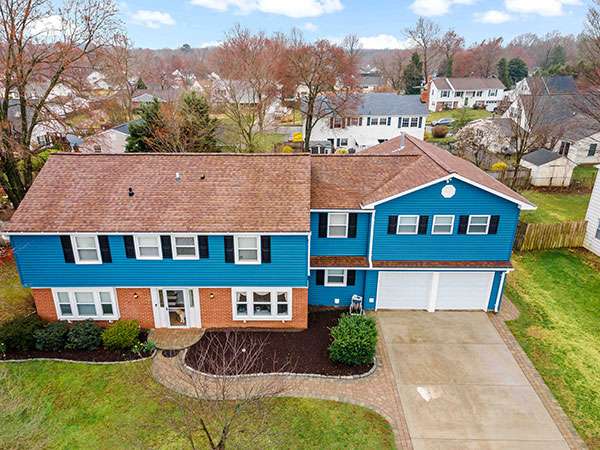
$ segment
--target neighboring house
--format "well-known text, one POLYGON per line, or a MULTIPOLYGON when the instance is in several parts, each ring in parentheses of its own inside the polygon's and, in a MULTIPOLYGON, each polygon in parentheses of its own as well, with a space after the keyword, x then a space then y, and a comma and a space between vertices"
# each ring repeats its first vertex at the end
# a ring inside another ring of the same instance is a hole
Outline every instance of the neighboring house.
POLYGON ((98 71, 92 71, 86 78, 87 81, 91 88, 97 90, 108 90, 112 88, 112 85, 107 81, 107 77, 102 73, 98 71))
POLYGON ((126 142, 129 135, 129 124, 133 122, 128 122, 106 130, 101 131, 91 136, 86 137, 80 147, 81 153, 102 153, 117 154, 125 152, 126 142))
POLYGON ((573 170, 577 165, 566 157, 547 149, 538 149, 523 156, 520 165, 531 170, 530 183, 534 186, 554 186, 565 187, 570 186, 573 170))
MULTIPOLYGON (((599 256, 600 256, 600 176, 597 175, 586 215, 587 229, 584 241, 584 247, 599 256)), ((600 169, 600 166, 596 166, 597 169, 600 169)))
POLYGON ((400 95, 392 93, 367 93, 358 95, 356 105, 342 117, 338 115, 330 115, 318 121, 312 130, 311 141, 329 141, 333 148, 344 148, 354 151, 360 151, 398 136, 404 132, 422 140, 424 136, 426 118, 428 114, 427 107, 420 100, 419 95, 400 95))
POLYGON ((143 327, 264 328, 307 328, 309 306, 347 307, 353 295, 362 296, 367 309, 474 310, 497 311, 500 306, 506 273, 511 270, 510 260, 520 209, 535 209, 527 200, 466 161, 408 135, 403 141, 398 137, 358 155, 312 156, 308 154, 141 154, 106 155, 60 154, 51 156, 7 226, 22 283, 31 289, 39 316, 48 320, 96 320, 137 319, 143 327))
POLYGON ((362 92, 372 92, 376 90, 380 89, 385 86, 385 81, 382 75, 377 69, 373 67, 368 66, 360 69, 359 75, 358 86, 362 92))
MULTIPOLYGON (((600 163, 600 148, 598 148, 600 143, 600 125, 594 120, 574 111, 569 119, 561 138, 554 147, 554 151, 561 155, 563 155, 576 164, 596 164, 600 163)), ((563 102, 563 111, 569 108, 563 102)))
POLYGON ((530 95, 534 92, 543 95, 572 95, 577 93, 577 88, 575 80, 573 76, 556 75, 554 76, 531 76, 517 82, 510 94, 511 100, 515 100, 518 95, 530 95))
POLYGON ((492 112, 503 99, 505 94, 505 87, 499 79, 495 78, 448 78, 444 77, 431 80, 428 91, 428 107, 430 111, 441 111, 445 109, 467 108, 484 108, 492 112))
MULTIPOLYGON (((55 144, 64 142, 66 131, 64 126, 59 122, 55 120, 47 120, 45 121, 40 121, 32 130, 30 142, 32 149, 43 147, 49 147, 55 144)), ((8 115, 7 119, 12 129, 12 132, 17 136, 21 135, 23 123, 21 113, 22 115, 19 99, 9 99, 8 107, 7 111, 8 115)), ((33 108, 28 105, 25 109, 27 116, 27 127, 31 124, 30 118, 33 113, 33 108)))
POLYGON ((185 90, 181 88, 168 88, 164 89, 156 88, 147 88, 149 89, 137 90, 132 98, 132 104, 134 107, 138 107, 146 103, 150 103, 156 100, 162 103, 167 102, 176 102, 185 90))

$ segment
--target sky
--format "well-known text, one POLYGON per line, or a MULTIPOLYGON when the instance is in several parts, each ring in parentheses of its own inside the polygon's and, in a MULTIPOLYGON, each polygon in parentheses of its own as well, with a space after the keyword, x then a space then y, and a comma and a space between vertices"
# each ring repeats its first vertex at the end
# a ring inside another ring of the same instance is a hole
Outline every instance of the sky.
POLYGON ((520 34, 527 32, 542 34, 556 30, 561 32, 578 34, 581 30, 587 7, 585 0, 342 0, 127 0, 118 4, 127 29, 136 47, 151 48, 176 48, 186 43, 194 47, 214 45, 223 39, 224 33, 237 24, 255 31, 276 32, 287 32, 294 27, 301 29, 307 39, 327 38, 337 40, 348 34, 357 34, 364 48, 403 48, 408 45, 402 30, 414 23, 419 15, 432 19, 444 30, 451 28, 464 36, 468 44, 492 37, 501 36, 507 41, 520 34))

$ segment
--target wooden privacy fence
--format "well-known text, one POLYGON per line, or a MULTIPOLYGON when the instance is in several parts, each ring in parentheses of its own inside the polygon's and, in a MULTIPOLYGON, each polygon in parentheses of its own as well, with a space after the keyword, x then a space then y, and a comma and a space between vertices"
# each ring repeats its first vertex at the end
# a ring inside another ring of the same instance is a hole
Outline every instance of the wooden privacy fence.
POLYGON ((527 251, 570 247, 582 247, 586 231, 587 221, 583 221, 546 224, 528 223, 520 222, 518 226, 515 242, 515 249, 521 251, 527 251))

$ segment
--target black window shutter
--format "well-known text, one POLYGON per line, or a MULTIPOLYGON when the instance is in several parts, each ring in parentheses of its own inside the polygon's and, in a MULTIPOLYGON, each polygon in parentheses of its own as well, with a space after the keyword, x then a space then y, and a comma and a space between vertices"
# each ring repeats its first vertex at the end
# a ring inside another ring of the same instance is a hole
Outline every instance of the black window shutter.
POLYGON ((359 117, 359 126, 362 126, 362 117, 359 117))
POLYGON ((322 238, 327 236, 327 235, 328 213, 319 213, 319 214, 318 237, 322 238))
POLYGON ((348 228, 348 238, 356 238, 357 232, 357 213, 349 213, 348 228))
POLYGON ((418 127, 421 128, 422 126, 423 117, 421 115, 419 118, 418 127))
POLYGON ((173 255, 171 241, 171 237, 167 235, 161 235, 160 238, 162 250, 162 255, 163 259, 172 259, 173 255))
POLYGON ((235 262, 234 251, 234 247, 233 236, 224 236, 225 262, 229 263, 233 263, 235 262))
POLYGON ((428 220, 428 216, 424 215, 420 215, 422 216, 419 216, 418 233, 419 234, 424 235, 422 234, 427 234, 428 220))
POLYGON ((197 235, 198 243, 198 250, 199 258, 209 258, 208 236, 203 236, 199 235, 198 237, 197 235))
POLYGON ((269 236, 261 236, 260 241, 261 239, 261 262, 264 263, 271 263, 271 237, 269 236))
POLYGON ((316 284, 319 285, 324 285, 325 275, 325 271, 323 270, 317 270, 316 273, 316 284))
POLYGON ((333 129, 333 117, 330 117, 329 120, 329 128, 332 129, 333 129))
POLYGON ((469 217, 468 215, 461 215, 459 221, 458 235, 459 234, 466 234, 467 232, 469 217))
POLYGON ((125 251, 126 257, 135 259, 136 258, 134 241, 134 237, 130 235, 126 235, 124 236, 123 236, 125 251))
POLYGON ((488 232, 488 234, 497 234, 499 223, 500 216, 498 215, 492 215, 490 221, 488 232))
POLYGON ((108 236, 104 235, 99 235, 98 238, 100 248, 101 258, 103 263, 111 263, 112 261, 111 253, 110 249, 108 236))
POLYGON ((393 215, 395 216, 389 216, 388 219, 388 227, 387 234, 397 234, 397 232, 398 216, 393 215))
POLYGON ((69 235, 61 235, 60 238, 61 243, 65 262, 68 263, 75 263, 74 255, 73 250, 71 239, 69 235))
POLYGON ((402 117, 400 117, 402 116, 398 117, 398 128, 401 128, 401 123, 402 117))
POLYGON ((387 120, 387 126, 390 126, 391 124, 391 117, 388 117, 387 120))
POLYGON ((367 117, 367 121, 366 125, 369 126, 371 125, 371 118, 369 117, 367 117))
POLYGON ((356 271, 354 270, 348 270, 347 273, 347 286, 353 286, 355 285, 356 275, 356 271))

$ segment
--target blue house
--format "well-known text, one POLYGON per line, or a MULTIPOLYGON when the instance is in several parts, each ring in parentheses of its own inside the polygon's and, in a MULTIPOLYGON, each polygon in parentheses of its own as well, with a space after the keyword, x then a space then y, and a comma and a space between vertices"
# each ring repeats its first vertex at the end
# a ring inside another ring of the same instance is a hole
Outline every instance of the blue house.
POLYGON ((479 310, 498 311, 506 273, 511 270, 510 257, 520 209, 535 209, 527 200, 467 162, 423 141, 407 136, 385 142, 358 155, 323 156, 271 154, 60 154, 51 156, 7 227, 22 283, 32 289, 39 315, 48 320, 96 320, 106 323, 120 318, 137 319, 144 327, 235 327, 306 328, 309 306, 346 307, 354 294, 362 297, 366 309, 479 310))

